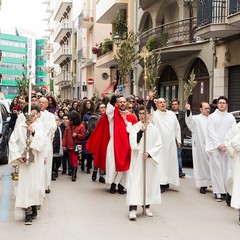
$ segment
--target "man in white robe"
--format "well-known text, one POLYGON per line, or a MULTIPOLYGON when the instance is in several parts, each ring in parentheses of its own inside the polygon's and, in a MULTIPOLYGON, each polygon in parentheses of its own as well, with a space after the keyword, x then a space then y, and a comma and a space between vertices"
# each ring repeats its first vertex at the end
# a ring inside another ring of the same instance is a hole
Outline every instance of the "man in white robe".
MULTIPOLYGON (((44 151, 46 139, 46 136, 43 132, 42 125, 37 120, 37 113, 41 111, 38 105, 32 105, 32 114, 34 114, 34 118, 30 121, 25 122, 23 121, 17 125, 11 135, 9 142, 9 164, 16 166, 18 166, 19 172, 18 185, 17 189, 15 205, 16 211, 20 208, 25 210, 25 224, 29 226, 32 222, 32 218, 37 216, 36 205, 40 205, 42 204, 45 193, 43 182, 41 179, 44 168, 44 160, 42 155, 44 151), (27 129, 32 133, 30 137, 31 141, 30 147, 34 156, 33 161, 26 165, 25 159, 25 155, 24 150, 26 149, 27 129)), ((24 108, 24 112, 27 112, 28 107, 27 104, 24 108)))
POLYGON ((211 186, 211 178, 210 171, 209 158, 208 154, 205 150, 205 140, 207 132, 207 119, 209 115, 210 111, 210 105, 206 102, 202 102, 200 105, 200 114, 193 116, 190 108, 190 104, 186 103, 185 107, 187 111, 185 114, 185 120, 188 127, 192 133, 192 148, 193 164, 193 168, 196 187, 200 188, 200 194, 206 194, 206 190, 208 186, 211 186))
POLYGON ((180 184, 179 179, 178 159, 177 156, 177 146, 181 146, 181 131, 179 123, 175 115, 172 111, 168 111, 166 108, 166 102, 164 98, 159 98, 156 103, 157 109, 154 113, 152 121, 154 125, 158 128, 158 132, 162 139, 162 147, 160 151, 161 156, 159 166, 161 190, 163 193, 169 186, 169 182, 177 186, 180 184))
POLYGON ((231 128, 228 132, 225 139, 225 144, 227 148, 227 152, 229 156, 228 161, 228 174, 226 188, 231 197, 230 203, 231 207, 236 208, 234 209, 239 209, 239 225, 240 223, 240 123, 238 123, 238 124, 231 128))
POLYGON ((208 152, 210 161, 210 170, 212 186, 213 193, 215 194, 215 198, 217 202, 221 202, 223 198, 225 198, 227 193, 226 188, 226 183, 228 168, 228 157, 226 153, 226 147, 224 143, 226 134, 236 123, 235 119, 232 114, 227 112, 228 104, 228 100, 225 96, 218 97, 218 109, 215 110, 214 113, 210 114, 207 121, 207 130, 205 150, 208 152))
POLYGON ((159 186, 160 182, 158 166, 160 159, 160 150, 162 143, 160 135, 158 133, 158 129, 149 121, 150 113, 150 109, 147 109, 146 116, 146 123, 144 123, 144 107, 139 107, 139 117, 140 121, 132 127, 129 137, 132 150, 132 152, 130 168, 127 174, 127 196, 126 201, 129 208, 129 220, 136 220, 137 216, 136 213, 137 209, 137 205, 144 205, 143 187, 144 165, 144 161, 146 161, 146 215, 152 218, 153 214, 150 210, 150 204, 161 204, 161 195, 159 186), (143 136, 146 132, 146 150, 144 153, 144 136, 143 136))
POLYGON ((38 103, 41 109, 41 114, 40 121, 42 121, 44 126, 44 130, 47 136, 46 147, 47 148, 46 151, 47 152, 45 158, 46 162, 45 181, 45 187, 46 193, 50 193, 50 189, 49 189, 51 182, 52 171, 53 153, 53 145, 52 145, 54 134, 57 128, 57 124, 56 123, 54 114, 51 113, 46 110, 46 109, 48 105, 48 100, 45 98, 43 97, 39 99, 38 103))

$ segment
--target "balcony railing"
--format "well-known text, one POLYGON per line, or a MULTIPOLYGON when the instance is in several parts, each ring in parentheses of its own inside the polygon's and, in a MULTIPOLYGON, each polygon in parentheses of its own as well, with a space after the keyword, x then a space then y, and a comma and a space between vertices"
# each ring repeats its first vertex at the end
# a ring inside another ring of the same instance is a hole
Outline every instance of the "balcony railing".
POLYGON ((91 10, 83 10, 79 16, 78 19, 78 27, 87 28, 93 25, 93 11, 91 10))
POLYGON ((112 51, 113 51, 113 42, 110 42, 107 44, 104 43, 104 46, 100 47, 98 50, 97 54, 97 58, 98 58, 112 51))
POLYGON ((236 13, 240 13, 240 0, 229 0, 229 15, 236 14, 236 13))
POLYGON ((92 60, 93 58, 93 54, 91 48, 83 48, 85 47, 81 48, 78 52, 78 61, 85 61, 92 60))
POLYGON ((197 27, 201 27, 206 25, 215 23, 213 24, 225 23, 226 21, 227 5, 226 0, 209 0, 201 1, 203 0, 198 0, 197 13, 197 27))
POLYGON ((164 47, 180 45, 184 43, 188 43, 195 42, 196 40, 195 36, 196 24, 196 18, 188 18, 190 19, 186 19, 169 23, 161 25, 160 25, 145 32, 141 35, 140 42, 140 47, 142 47, 147 44, 150 39, 154 39, 156 46, 154 46, 155 49, 164 47))

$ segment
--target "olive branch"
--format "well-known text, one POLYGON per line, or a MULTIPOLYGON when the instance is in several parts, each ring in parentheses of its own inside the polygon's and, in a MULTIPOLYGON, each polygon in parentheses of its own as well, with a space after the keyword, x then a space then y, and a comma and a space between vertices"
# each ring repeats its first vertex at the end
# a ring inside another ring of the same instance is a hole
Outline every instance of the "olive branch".
POLYGON ((189 97, 193 94, 193 90, 197 84, 199 82, 195 80, 195 76, 194 69, 193 69, 188 80, 187 81, 184 85, 184 99, 187 103, 189 97))

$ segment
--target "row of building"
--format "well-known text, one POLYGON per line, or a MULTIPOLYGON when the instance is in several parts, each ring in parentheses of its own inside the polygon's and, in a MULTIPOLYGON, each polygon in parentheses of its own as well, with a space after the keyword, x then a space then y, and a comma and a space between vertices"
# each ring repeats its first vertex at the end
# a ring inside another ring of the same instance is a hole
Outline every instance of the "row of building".
MULTIPOLYGON (((50 89, 50 80, 54 79, 55 91, 60 94, 62 99, 88 97, 105 94, 113 91, 119 81, 118 66, 114 58, 118 45, 114 43, 114 36, 124 35, 124 32, 132 30, 136 33, 140 33, 139 40, 136 44, 136 52, 146 45, 157 52, 161 51, 161 64, 156 82, 157 93, 168 100, 179 98, 183 102, 184 83, 188 80, 190 73, 194 70, 198 84, 189 100, 194 111, 198 110, 199 101, 210 101, 220 95, 228 96, 230 102, 229 111, 239 110, 240 94, 240 51, 238 47, 240 43, 240 0, 133 0, 41 0, 46 7, 45 13, 46 33, 43 40, 36 41, 36 48, 41 44, 43 59, 36 63, 36 69, 40 70, 42 66, 39 62, 44 63, 44 76, 37 72, 36 83, 41 82, 50 89)), ((141 61, 134 63, 127 79, 123 86, 125 95, 133 94, 143 96, 143 68, 141 61)), ((1 89, 9 83, 3 74, 1 89)), ((2 42, 0 42, 0 50, 4 51, 2 42)))

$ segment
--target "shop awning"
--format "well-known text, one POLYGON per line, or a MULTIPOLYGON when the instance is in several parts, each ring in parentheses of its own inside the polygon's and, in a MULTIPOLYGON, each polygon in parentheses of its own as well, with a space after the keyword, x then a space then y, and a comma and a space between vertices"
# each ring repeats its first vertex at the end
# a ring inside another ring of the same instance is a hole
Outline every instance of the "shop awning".
POLYGON ((116 82, 112 82, 107 88, 102 91, 102 94, 105 94, 110 92, 111 90, 112 92, 112 88, 116 85, 116 82))

